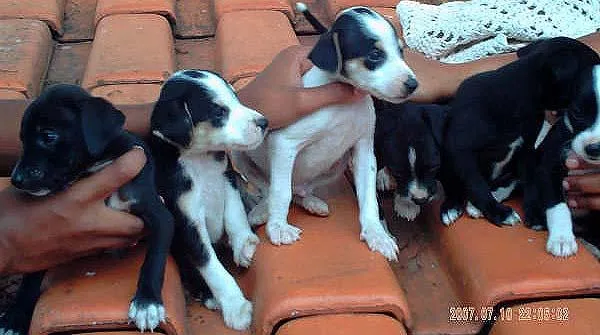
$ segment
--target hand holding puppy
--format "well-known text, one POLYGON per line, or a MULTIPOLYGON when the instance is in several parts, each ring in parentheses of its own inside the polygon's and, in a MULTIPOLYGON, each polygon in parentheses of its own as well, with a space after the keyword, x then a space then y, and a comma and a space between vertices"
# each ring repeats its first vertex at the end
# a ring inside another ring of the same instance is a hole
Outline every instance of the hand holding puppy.
POLYGON ((563 187, 567 193, 569 207, 573 208, 595 210, 600 210, 600 166, 591 164, 580 158, 572 152, 568 156, 565 164, 569 171, 569 176, 563 182, 563 187))
POLYGON ((27 198, 11 186, 0 193, 0 274, 28 272, 44 269, 102 250, 127 246, 133 243, 139 238, 144 225, 140 219, 132 215, 110 209, 103 203, 106 197, 137 175, 146 162, 146 156, 142 150, 134 149, 119 158, 99 172, 72 185, 69 189, 54 196, 41 199, 27 198))

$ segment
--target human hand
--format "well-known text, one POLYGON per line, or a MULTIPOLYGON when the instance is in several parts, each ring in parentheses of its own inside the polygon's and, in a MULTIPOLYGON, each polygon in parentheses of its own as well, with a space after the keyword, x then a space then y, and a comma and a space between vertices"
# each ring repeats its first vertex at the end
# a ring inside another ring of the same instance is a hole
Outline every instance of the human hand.
POLYGON ((74 183, 70 188, 53 196, 42 198, 33 198, 11 187, 0 192, 0 274, 30 272, 40 270, 106 249, 125 247, 137 241, 143 229, 143 222, 135 216, 108 208, 104 202, 105 198, 138 174, 144 165, 146 157, 142 149, 134 149, 120 157, 100 171, 89 177, 74 183))
POLYGON ((600 165, 591 164, 580 158, 574 152, 570 152, 565 163, 569 171, 569 176, 563 180, 563 187, 567 192, 567 203, 570 208, 577 209, 600 210, 600 165))
POLYGON ((289 125, 301 117, 311 113, 325 106, 330 105, 352 102, 364 97, 365 93, 347 84, 336 82, 313 88, 303 88, 302 83, 302 76, 314 65, 306 58, 312 48, 298 45, 283 49, 264 70, 256 76, 254 80, 238 91, 238 97, 243 104, 258 111, 269 120, 269 126, 273 129, 289 125))

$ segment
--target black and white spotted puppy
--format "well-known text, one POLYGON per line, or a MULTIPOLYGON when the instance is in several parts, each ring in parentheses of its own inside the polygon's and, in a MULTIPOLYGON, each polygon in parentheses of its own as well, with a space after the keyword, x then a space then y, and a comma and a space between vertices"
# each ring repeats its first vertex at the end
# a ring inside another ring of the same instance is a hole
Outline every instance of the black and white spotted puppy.
POLYGON ((575 254, 578 250, 573 227, 574 223, 585 224, 589 221, 587 213, 571 213, 567 205, 562 185, 562 181, 568 172, 564 164, 567 152, 570 148, 580 157, 592 164, 600 164, 600 64, 583 71, 580 81, 574 84, 578 93, 572 105, 561 112, 562 116, 550 130, 538 148, 534 156, 525 158, 532 168, 525 171, 524 186, 524 206, 527 224, 534 228, 547 228, 549 232, 546 250, 554 256, 565 257, 575 254))
POLYGON ((377 158, 378 171, 377 176, 377 190, 382 191, 394 190, 394 210, 395 214, 410 221, 415 220, 421 210, 422 206, 432 201, 437 193, 437 187, 438 173, 442 165, 441 156, 443 133, 447 109, 444 105, 428 104, 420 104, 409 102, 401 104, 392 104, 376 101, 375 153, 377 158))
POLYGON ((450 107, 444 139, 445 152, 444 162, 448 162, 449 169, 444 168, 443 173, 449 172, 442 180, 446 198, 441 211, 441 219, 444 224, 450 224, 459 218, 468 199, 472 204, 470 214, 474 216, 483 216, 496 225, 514 225, 520 221, 519 215, 511 208, 498 202, 512 189, 519 178, 518 172, 534 168, 526 166, 519 168, 525 158, 534 156, 534 147, 543 124, 546 110, 558 110, 569 107, 577 93, 576 87, 582 71, 599 62, 599 58, 595 51, 579 41, 564 37, 558 37, 532 43, 517 52, 519 59, 496 70, 478 74, 467 79, 460 85, 450 107), (502 190, 501 194, 492 194, 492 189, 502 190))
MULTIPOLYGON (((271 242, 276 245, 293 243, 300 238, 301 229, 288 223, 289 206, 292 200, 311 213, 321 216, 329 215, 328 203, 312 194, 314 189, 334 178, 345 170, 351 157, 360 213, 361 237, 372 250, 380 253, 392 261, 397 258, 398 248, 394 239, 380 221, 376 195, 376 164, 373 145, 374 141, 375 114, 372 97, 367 96, 359 101, 349 104, 325 107, 284 128, 271 131, 262 145, 237 157, 236 165, 257 185, 269 185, 263 192, 269 195, 249 213, 249 222, 254 223, 267 222, 266 231, 271 242), (257 168, 260 173, 251 172, 251 165, 257 168)), ((348 83, 381 99, 398 103, 408 98, 418 85, 413 72, 404 61, 401 47, 393 26, 375 11, 365 7, 352 7, 341 12, 329 30, 322 34, 308 57, 316 65, 303 76, 304 87, 314 87, 337 81, 348 83)))
POLYGON ((185 70, 173 74, 163 85, 159 99, 154 108, 151 119, 152 138, 150 144, 157 163, 157 186, 169 209, 175 217, 175 232, 172 251, 188 287, 194 293, 202 292, 206 307, 221 309, 226 326, 239 330, 249 328, 252 316, 252 305, 245 297, 234 279, 218 259, 213 246, 226 233, 233 252, 234 261, 240 266, 246 267, 250 265, 259 240, 250 228, 237 186, 237 179, 226 154, 227 150, 247 150, 256 148, 263 140, 268 121, 259 113, 242 105, 230 85, 218 75, 207 71, 185 70))
MULTIPOLYGON (((147 156, 147 162, 138 175, 107 199, 106 204, 115 209, 129 212, 141 218, 149 233, 147 237, 147 251, 139 276, 137 290, 130 304, 129 317, 141 331, 155 329, 166 318, 161 295, 166 260, 173 233, 173 218, 160 199, 154 181, 154 163, 147 147, 141 139, 122 128, 126 117, 105 99, 91 96, 79 86, 64 84, 49 87, 27 107, 22 120, 20 134, 23 150, 20 159, 13 171, 11 181, 16 188, 36 197, 50 196, 67 188, 78 179, 99 170, 134 147, 143 147, 147 156)), ((33 310, 40 293, 40 286, 44 276, 44 271, 25 275, 15 303, 0 320, 0 335, 26 335, 33 310)))

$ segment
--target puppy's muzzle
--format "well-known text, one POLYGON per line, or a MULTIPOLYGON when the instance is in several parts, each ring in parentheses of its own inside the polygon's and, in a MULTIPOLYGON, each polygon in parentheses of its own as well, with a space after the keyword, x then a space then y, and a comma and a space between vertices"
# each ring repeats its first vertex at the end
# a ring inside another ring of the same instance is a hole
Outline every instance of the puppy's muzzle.
POLYGON ((254 122, 255 123, 257 127, 261 128, 261 129, 263 132, 267 129, 268 125, 268 119, 261 117, 262 118, 255 119, 254 122))
POLYGON ((20 189, 25 188, 27 184, 41 180, 44 176, 44 172, 39 168, 31 167, 33 168, 18 169, 14 171, 11 177, 11 182, 15 187, 20 189))
POLYGON ((595 161, 600 161, 600 142, 595 142, 597 143, 593 143, 585 145, 584 150, 589 159, 595 161))
POLYGON ((404 83, 405 90, 406 92, 406 96, 407 96, 411 94, 417 89, 419 85, 416 79, 417 78, 410 76, 404 83))

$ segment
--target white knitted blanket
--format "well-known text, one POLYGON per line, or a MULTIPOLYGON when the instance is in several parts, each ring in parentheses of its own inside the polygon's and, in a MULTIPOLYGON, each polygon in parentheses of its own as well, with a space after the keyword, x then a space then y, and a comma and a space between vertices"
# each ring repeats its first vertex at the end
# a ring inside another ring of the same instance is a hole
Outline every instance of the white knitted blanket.
POLYGON ((399 1, 396 9, 403 31, 403 36, 408 46, 442 62, 459 63, 474 60, 493 54, 514 51, 524 44, 538 39, 562 36, 577 38, 600 30, 600 0, 485 0, 455 1, 437 5, 422 4, 417 1, 399 1))

